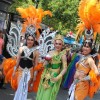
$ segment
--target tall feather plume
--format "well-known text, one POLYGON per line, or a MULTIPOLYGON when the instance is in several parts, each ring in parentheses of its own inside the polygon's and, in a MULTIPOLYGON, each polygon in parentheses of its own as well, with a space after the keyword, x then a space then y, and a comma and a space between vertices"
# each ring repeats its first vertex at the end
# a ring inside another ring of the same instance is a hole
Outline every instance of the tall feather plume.
POLYGON ((80 36, 83 32, 85 29, 86 27, 89 31, 91 28, 92 27, 94 34, 94 38, 95 38, 97 33, 100 33, 100 0, 81 0, 79 6, 78 10, 78 14, 80 18, 80 23, 78 24, 76 29, 79 30, 77 32, 77 36, 80 36))
POLYGON ((43 11, 45 10, 38 8, 40 9, 36 9, 34 6, 30 6, 27 8, 19 8, 21 7, 15 9, 19 12, 19 13, 21 16, 25 21, 23 24, 22 29, 22 33, 25 33, 27 26, 31 25, 35 26, 35 27, 37 31, 36 34, 37 32, 37 36, 39 36, 39 34, 38 29, 42 27, 40 25, 42 21, 42 18, 46 15, 50 15, 52 18, 52 13, 49 11, 43 11))

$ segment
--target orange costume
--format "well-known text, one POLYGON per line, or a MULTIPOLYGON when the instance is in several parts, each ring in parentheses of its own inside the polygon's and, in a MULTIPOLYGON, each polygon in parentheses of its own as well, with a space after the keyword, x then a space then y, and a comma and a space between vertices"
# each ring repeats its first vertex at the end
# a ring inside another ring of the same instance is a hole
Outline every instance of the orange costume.
MULTIPOLYGON (((75 96, 76 100, 84 100, 87 95, 88 95, 89 87, 89 81, 82 81, 76 84, 75 92, 75 96)), ((82 64, 84 63, 77 63, 76 67, 77 71, 81 71, 85 73, 85 75, 88 75, 91 69, 90 70, 90 66, 86 66, 86 67, 82 64)))
MULTIPOLYGON (((80 22, 77 26, 77 39, 79 39, 83 34, 81 33, 84 33, 85 30, 85 39, 93 39, 94 42, 96 39, 97 34, 100 34, 100 23, 99 25, 100 21, 100 0, 81 0, 79 6, 78 10, 78 14, 80 18, 80 22)), ((84 100, 87 95, 88 95, 92 98, 94 94, 98 89, 99 83, 98 79, 99 79, 98 75, 97 77, 93 70, 91 70, 91 66, 87 65, 89 66, 86 66, 82 63, 83 64, 79 63, 77 65, 77 69, 76 73, 79 69, 80 73, 82 71, 81 75, 84 71, 84 75, 86 75, 82 78, 88 77, 86 76, 90 76, 87 78, 91 78, 83 81, 76 80, 78 81, 74 84, 74 87, 75 93, 74 95, 76 96, 74 96, 76 100, 84 100)))
MULTIPOLYGON (((81 74, 84 74, 84 77, 82 79, 84 80, 80 80, 76 78, 75 79, 69 90, 69 92, 70 98, 67 100, 75 100, 73 99, 78 100, 84 100, 88 95, 91 99, 93 96, 95 92, 96 94, 97 89, 98 91, 98 86, 99 84, 98 79, 96 75, 92 69, 91 71, 91 67, 88 65, 89 66, 85 66, 82 62, 78 62, 76 65, 76 74, 78 72, 82 73, 77 75, 77 76, 81 76, 81 74)), ((87 60, 86 58, 85 61, 87 60)))
MULTIPOLYGON (((16 64, 16 59, 14 58, 8 58, 10 59, 6 59, 3 63, 3 72, 5 76, 5 82, 9 83, 8 82, 10 83, 12 88, 15 90, 17 89, 18 83, 17 85, 18 81, 17 83, 18 77, 19 72, 20 74, 19 69, 17 70, 15 75, 16 76, 12 77, 13 70, 14 72, 14 67, 16 64)), ((33 89, 28 91, 31 92, 32 92, 32 91, 37 92, 39 83, 40 81, 41 75, 43 71, 43 63, 40 63, 36 66, 35 67, 33 70, 36 71, 37 69, 38 73, 36 77, 36 79, 33 84, 34 84, 32 88, 33 89)))
MULTIPOLYGON (((42 19, 45 15, 49 15, 52 16, 51 12, 49 11, 43 11, 45 10, 38 8, 40 9, 37 9, 32 5, 27 8, 20 8, 20 7, 16 9, 19 13, 23 19, 25 19, 23 24, 22 25, 22 31, 20 32, 25 33, 27 33, 27 29, 30 28, 31 30, 31 25, 35 30, 31 32, 35 32, 33 33, 37 32, 36 33, 35 39, 38 40, 40 35, 39 31, 37 30, 42 28, 41 27, 40 25, 42 21, 42 19)), ((16 58, 13 59, 11 58, 7 59, 6 59, 3 64, 4 68, 4 73, 6 82, 10 82, 13 89, 15 90, 17 89, 17 85, 18 73, 19 69, 17 70, 14 77, 12 77, 12 74, 14 70, 14 66, 16 65, 16 58)), ((27 90, 31 92, 32 91, 37 92, 39 83, 40 81, 41 74, 43 70, 43 63, 41 62, 39 62, 37 66, 34 66, 33 70, 36 71, 37 69, 38 73, 37 74, 36 79, 33 84, 34 84, 32 88, 32 90, 27 90)))

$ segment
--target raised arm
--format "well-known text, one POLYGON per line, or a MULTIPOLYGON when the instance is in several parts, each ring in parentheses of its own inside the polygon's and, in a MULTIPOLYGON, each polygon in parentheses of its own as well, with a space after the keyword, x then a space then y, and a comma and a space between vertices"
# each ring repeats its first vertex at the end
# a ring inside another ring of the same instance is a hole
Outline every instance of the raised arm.
POLYGON ((14 70, 12 75, 14 78, 15 74, 15 73, 18 67, 19 67, 20 57, 22 51, 22 47, 20 47, 17 55, 16 66, 15 65, 14 70))
POLYGON ((62 58, 62 66, 63 68, 59 75, 57 77, 58 80, 62 78, 62 76, 66 73, 67 69, 67 62, 66 55, 63 55, 62 58))
MULTIPOLYGON (((38 66, 37 65, 39 62, 39 51, 37 49, 35 52, 35 60, 33 60, 34 62, 34 66, 38 66)), ((33 57, 33 59, 34 59, 34 58, 33 57)))
POLYGON ((67 64, 66 55, 63 55, 62 58, 62 68, 63 66, 62 70, 56 78, 52 78, 52 81, 56 82, 60 79, 61 79, 63 75, 64 75, 67 70, 67 64))
POLYGON ((99 75, 99 73, 96 65, 95 64, 94 60, 92 58, 88 58, 88 62, 90 67, 91 67, 92 71, 93 69, 95 73, 97 75, 99 75))
MULTIPOLYGON (((35 54, 33 58, 34 63, 33 61, 34 65, 33 63, 34 66, 32 67, 36 67, 38 65, 39 61, 39 51, 37 50, 36 49, 35 54), (34 59, 35 59, 35 60, 34 61, 34 59)), ((34 77, 33 80, 36 80, 37 72, 39 71, 35 70, 33 74, 34 77)))
POLYGON ((17 55, 16 68, 20 67, 19 66, 20 59, 21 53, 23 49, 24 48, 20 47, 17 55))

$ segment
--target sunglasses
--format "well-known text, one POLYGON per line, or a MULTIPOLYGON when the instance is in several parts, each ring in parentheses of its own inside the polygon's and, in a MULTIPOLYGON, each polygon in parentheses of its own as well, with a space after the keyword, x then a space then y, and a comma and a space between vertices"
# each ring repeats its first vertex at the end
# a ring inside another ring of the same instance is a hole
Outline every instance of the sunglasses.
POLYGON ((62 43, 55 43, 55 45, 62 45, 62 43))

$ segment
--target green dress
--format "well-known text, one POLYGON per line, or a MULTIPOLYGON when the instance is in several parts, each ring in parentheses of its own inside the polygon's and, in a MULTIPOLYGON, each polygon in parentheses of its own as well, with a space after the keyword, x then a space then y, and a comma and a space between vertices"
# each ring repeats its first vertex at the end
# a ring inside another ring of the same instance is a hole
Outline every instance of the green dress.
POLYGON ((63 52, 59 53, 61 54, 52 57, 52 64, 48 64, 45 69, 41 77, 41 80, 39 86, 37 95, 36 100, 56 100, 56 97, 60 87, 61 81, 63 79, 61 79, 56 82, 55 83, 50 80, 52 77, 56 77, 60 74, 56 72, 51 71, 53 70, 51 69, 58 69, 58 68, 62 69, 61 57, 62 57, 63 52))

